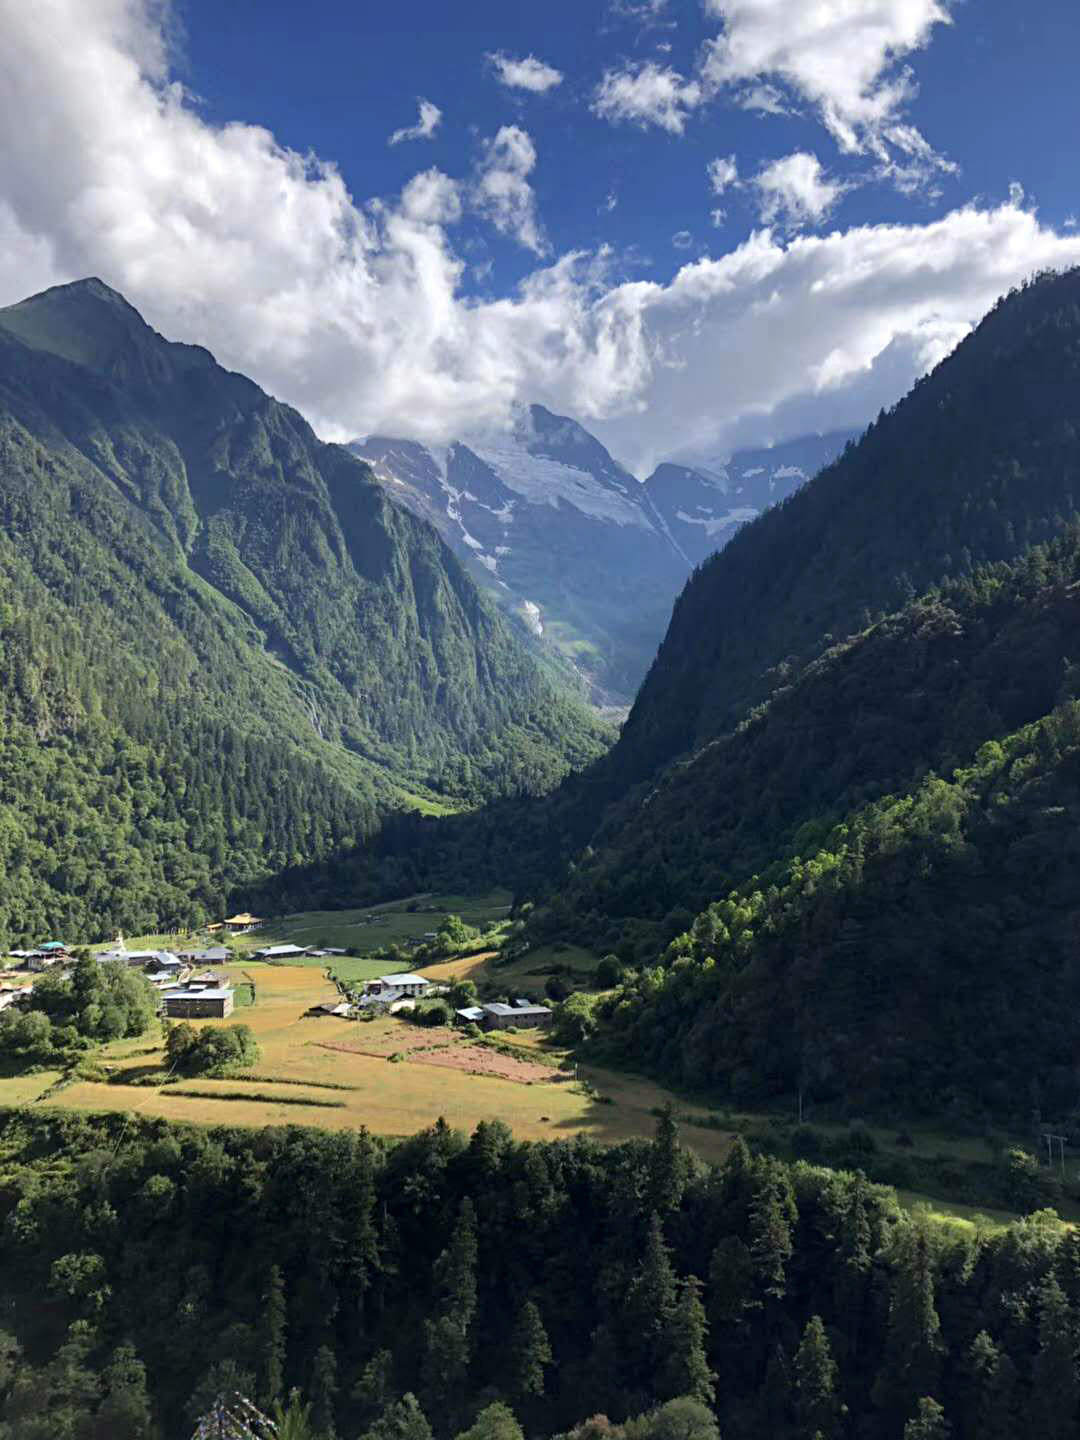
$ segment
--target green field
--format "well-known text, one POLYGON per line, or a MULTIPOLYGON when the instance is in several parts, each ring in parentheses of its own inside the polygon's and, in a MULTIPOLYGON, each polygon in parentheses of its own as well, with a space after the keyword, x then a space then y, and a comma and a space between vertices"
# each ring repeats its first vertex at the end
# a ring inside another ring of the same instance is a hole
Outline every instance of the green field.
MULTIPOLYGON (((468 924, 484 931, 508 918, 512 897, 510 891, 496 890, 477 896, 446 894, 419 895, 375 906, 340 910, 303 912, 270 920, 255 932, 225 939, 219 934, 160 934, 125 938, 129 949, 167 949, 190 948, 194 945, 228 944, 239 959, 265 946, 288 943, 321 948, 356 948, 362 957, 392 944, 401 944, 437 930, 448 915, 457 914, 468 924)), ((385 971, 385 964, 364 967, 343 957, 332 957, 330 962, 344 978, 371 978, 385 971)), ((96 945, 93 949, 111 949, 111 944, 96 945)), ((324 966, 325 961, 314 959, 310 963, 324 966)))

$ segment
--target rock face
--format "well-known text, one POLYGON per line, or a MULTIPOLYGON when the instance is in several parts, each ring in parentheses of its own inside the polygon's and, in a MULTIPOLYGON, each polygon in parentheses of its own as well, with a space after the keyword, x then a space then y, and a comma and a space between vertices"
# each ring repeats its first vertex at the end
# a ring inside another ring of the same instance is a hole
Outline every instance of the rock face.
POLYGON ((814 438, 766 452, 745 452, 707 470, 664 464, 643 485, 577 422, 534 405, 522 412, 512 431, 439 447, 374 435, 351 446, 402 504, 431 522, 551 660, 578 673, 595 703, 617 707, 630 703, 654 656, 676 597, 697 562, 728 541, 739 525, 787 494, 841 449, 848 436, 814 438))

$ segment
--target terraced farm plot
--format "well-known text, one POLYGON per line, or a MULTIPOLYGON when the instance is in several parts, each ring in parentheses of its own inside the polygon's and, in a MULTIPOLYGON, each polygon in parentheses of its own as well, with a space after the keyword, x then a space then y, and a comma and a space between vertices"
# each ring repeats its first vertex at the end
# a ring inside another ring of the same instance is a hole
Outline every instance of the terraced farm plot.
POLYGON ((417 1064, 425 1064, 473 1075, 491 1075, 521 1084, 551 1084, 569 1081, 565 1073, 554 1068, 483 1046, 465 1044, 433 1050, 418 1051, 412 1058, 417 1064))
MULTIPOLYGON (((499 1052, 474 1045, 456 1031, 425 1031, 395 1017, 364 1023, 305 1013, 337 992, 315 966, 268 966, 248 962, 227 969, 239 980, 247 970, 255 981, 256 1003, 224 1021, 195 1021, 195 1025, 249 1024, 260 1045, 260 1059, 252 1071, 222 1080, 192 1079, 160 1088, 123 1082, 162 1070, 163 1051, 146 1036, 107 1047, 95 1057, 114 1071, 110 1082, 81 1082, 48 1092, 57 1075, 0 1079, 0 1105, 38 1104, 51 1108, 129 1112, 207 1125, 306 1125, 335 1130, 365 1127, 378 1134, 408 1136, 442 1116, 454 1127, 470 1132, 481 1119, 502 1119, 523 1139, 557 1139, 586 1134, 607 1143, 654 1133, 656 1107, 673 1097, 650 1081, 581 1066, 580 1083, 510 1083, 501 1069, 478 1074, 458 1066, 471 1064, 473 1049, 498 1058, 499 1052), (439 1042, 446 1035, 447 1050, 427 1050, 431 1056, 461 1049, 465 1057, 452 1068, 411 1057, 392 1064, 389 1055, 439 1042), (358 1053, 357 1043, 380 1053, 358 1053)), ((684 1138, 706 1158, 720 1159, 729 1144, 725 1133, 686 1128, 684 1138)), ((523 1042, 521 1065, 540 1068, 523 1042)), ((545 1077, 559 1073, 544 1066, 545 1077)))

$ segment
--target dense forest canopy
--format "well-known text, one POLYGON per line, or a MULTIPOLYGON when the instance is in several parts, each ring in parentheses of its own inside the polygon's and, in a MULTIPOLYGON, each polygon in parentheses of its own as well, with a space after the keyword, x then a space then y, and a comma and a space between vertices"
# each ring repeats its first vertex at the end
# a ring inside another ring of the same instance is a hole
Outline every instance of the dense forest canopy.
POLYGON ((0 1251, 5 1295, 0 1352, 0 1434, 15 1440, 184 1440, 218 1393, 242 1392, 269 1410, 295 1387, 311 1422, 304 1440, 457 1436, 476 1424, 475 1440, 509 1440, 559 1431, 589 1440, 753 1440, 911 1440, 948 1433, 954 1440, 1009 1440, 1025 1422, 1044 1440, 1075 1435, 1078 1396, 1075 1339, 1080 1293, 1078 1232, 1044 1211, 1002 1230, 954 1227, 908 1214, 861 1175, 751 1156, 739 1141, 722 1168, 706 1168, 679 1147, 669 1116, 660 1119, 655 1140, 605 1149, 589 1142, 517 1143, 499 1122, 482 1124, 468 1140, 440 1124, 398 1143, 302 1130, 204 1131, 123 1119, 8 1113, 0 1118, 0 1251))

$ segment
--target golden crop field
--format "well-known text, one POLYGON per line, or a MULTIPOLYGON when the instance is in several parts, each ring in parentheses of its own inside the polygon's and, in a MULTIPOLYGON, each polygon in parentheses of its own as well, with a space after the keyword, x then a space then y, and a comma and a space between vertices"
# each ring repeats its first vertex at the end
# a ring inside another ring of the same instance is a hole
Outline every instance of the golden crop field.
MULTIPOLYGON (((147 1036, 106 1047, 98 1058, 114 1072, 111 1082, 79 1082, 45 1095, 56 1075, 0 1080, 0 1104, 37 1104, 94 1111, 115 1110, 196 1123, 253 1126, 303 1124, 329 1129, 366 1128, 385 1135, 408 1135, 442 1117, 453 1126, 469 1132, 481 1119, 502 1119, 523 1139, 558 1139, 584 1134, 608 1143, 653 1133, 655 1108, 673 1097, 648 1080, 582 1066, 579 1077, 531 1084, 419 1062, 326 1047, 365 1045, 395 1053, 394 1036, 413 1042, 420 1033, 406 1020, 390 1018, 365 1023, 304 1014, 312 1006, 337 995, 321 971, 311 966, 269 966, 250 963, 229 967, 236 981, 248 972, 256 982, 256 1005, 236 1011, 229 1021, 199 1021, 195 1025, 248 1024, 256 1035, 261 1051, 259 1063, 241 1079, 190 1079, 155 1088, 121 1083, 124 1076, 161 1070, 161 1052, 147 1036), (590 1095, 579 1082, 587 1081, 596 1092, 590 1095)), ((686 1127, 683 1140, 708 1160, 721 1157, 729 1140, 723 1132, 686 1127)), ((542 1049, 537 1035, 521 1035, 526 1051, 542 1049)), ((694 1107, 678 1102, 681 1113, 694 1113, 694 1107)))

